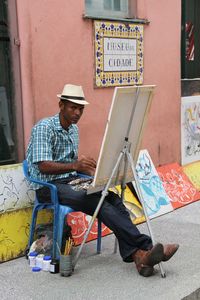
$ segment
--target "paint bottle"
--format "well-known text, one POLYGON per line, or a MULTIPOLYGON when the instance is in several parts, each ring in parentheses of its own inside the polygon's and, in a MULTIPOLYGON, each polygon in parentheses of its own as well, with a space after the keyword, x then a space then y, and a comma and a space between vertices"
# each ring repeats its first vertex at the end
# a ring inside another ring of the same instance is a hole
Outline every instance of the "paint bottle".
POLYGON ((35 267, 36 265, 36 258, 38 253, 34 251, 35 252, 30 252, 28 256, 29 263, 30 267, 35 267))
POLYGON ((50 273, 54 274, 59 273, 59 260, 55 259, 52 259, 51 263, 50 264, 50 273))
POLYGON ((42 270, 45 271, 50 271, 51 256, 45 256, 43 257, 43 261, 42 270))
POLYGON ((43 260, 44 254, 40 254, 36 256, 36 261, 35 266, 40 268, 41 270, 43 266, 43 260))

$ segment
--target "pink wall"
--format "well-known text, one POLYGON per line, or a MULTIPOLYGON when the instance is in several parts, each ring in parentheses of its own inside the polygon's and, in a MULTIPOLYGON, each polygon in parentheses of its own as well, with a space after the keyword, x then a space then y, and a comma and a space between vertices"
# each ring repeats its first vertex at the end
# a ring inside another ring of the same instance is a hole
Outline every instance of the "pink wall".
POLYGON ((147 18, 151 23, 146 27, 144 38, 144 78, 145 84, 153 84, 157 85, 149 118, 148 126, 145 132, 143 146, 147 148, 156 165, 160 165, 171 162, 180 161, 180 108, 181 102, 180 77, 180 45, 181 23, 181 1, 177 0, 161 0, 157 1, 153 0, 138 0, 138 9, 139 17, 147 18))
MULTIPOLYGON (((97 157, 99 151, 113 92, 113 88, 94 89, 93 85, 94 77, 94 49, 93 44, 94 36, 92 20, 84 20, 82 16, 84 9, 84 0, 61 0, 57 1, 51 0, 17 0, 18 8, 19 28, 21 44, 21 60, 22 78, 25 143, 27 145, 32 125, 39 119, 53 114, 58 111, 58 102, 56 94, 62 91, 63 85, 67 83, 79 84, 83 86, 86 97, 91 104, 87 107, 80 123, 80 133, 81 139, 80 152, 97 157)), ((180 56, 180 46, 181 2, 177 0, 164 1, 146 0, 138 0, 138 9, 139 17, 148 19, 151 23, 145 26, 144 51, 144 84, 156 84, 157 86, 142 146, 148 149, 156 165, 180 160, 180 56)))

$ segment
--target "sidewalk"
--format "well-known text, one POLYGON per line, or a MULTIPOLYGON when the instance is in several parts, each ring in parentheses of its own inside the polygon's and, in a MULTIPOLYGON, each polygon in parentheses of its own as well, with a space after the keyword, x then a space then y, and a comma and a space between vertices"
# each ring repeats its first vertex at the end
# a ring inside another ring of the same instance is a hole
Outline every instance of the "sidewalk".
MULTIPOLYGON (((0 265, 0 295, 1 300, 28 300, 33 299, 64 300, 105 300, 109 299, 118 300, 129 300, 133 299, 142 300, 148 299, 169 300, 179 300, 189 295, 200 288, 200 201, 188 205, 153 220, 152 219, 151 224, 155 240, 166 243, 173 242, 181 244, 179 250, 171 260, 163 264, 166 274, 166 278, 161 278, 158 265, 156 268, 156 272, 154 276, 147 278, 138 275, 133 263, 122 263, 119 253, 113 255, 114 236, 110 235, 102 239, 102 254, 98 255, 94 254, 95 252, 96 242, 89 242, 84 246, 83 251, 72 276, 68 277, 61 277, 60 274, 52 274, 42 271, 38 273, 32 273, 27 261, 24 257, 0 265)), ((138 226, 142 232, 147 233, 146 223, 138 226)), ((199 299, 194 294, 185 299, 193 299, 199 299)))

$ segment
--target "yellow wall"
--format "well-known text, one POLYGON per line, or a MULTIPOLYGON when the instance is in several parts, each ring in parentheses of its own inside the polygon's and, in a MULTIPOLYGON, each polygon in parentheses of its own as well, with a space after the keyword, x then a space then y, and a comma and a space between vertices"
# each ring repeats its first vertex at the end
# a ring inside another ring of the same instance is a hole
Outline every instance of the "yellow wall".
MULTIPOLYGON (((14 165, 0 166, 0 262, 2 262, 15 258, 24 254, 27 246, 32 212, 32 208, 34 200, 34 191, 30 187, 28 183, 24 177, 21 164, 12 164, 14 165)), ((39 213, 38 218, 38 223, 47 223, 51 221, 51 212, 44 211, 39 213)))
MULTIPOLYGON (((28 243, 29 229, 31 220, 32 208, 26 208, 10 212, 5 213, 0 215, 0 262, 2 262, 24 255, 28 243)), ((52 221, 52 216, 50 212, 44 210, 38 213, 38 223, 48 223, 52 221)))

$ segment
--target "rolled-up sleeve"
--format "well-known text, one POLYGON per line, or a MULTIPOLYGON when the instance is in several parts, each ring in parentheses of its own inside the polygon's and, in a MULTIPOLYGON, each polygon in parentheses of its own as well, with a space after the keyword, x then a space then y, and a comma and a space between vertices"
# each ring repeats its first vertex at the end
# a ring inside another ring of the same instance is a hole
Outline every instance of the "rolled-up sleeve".
POLYGON ((34 131, 32 137, 33 138, 32 145, 33 149, 32 154, 33 155, 32 160, 33 163, 37 163, 43 161, 53 161, 52 152, 52 143, 51 141, 52 137, 52 133, 50 129, 47 125, 43 124, 40 124, 40 125, 34 128, 34 131))

